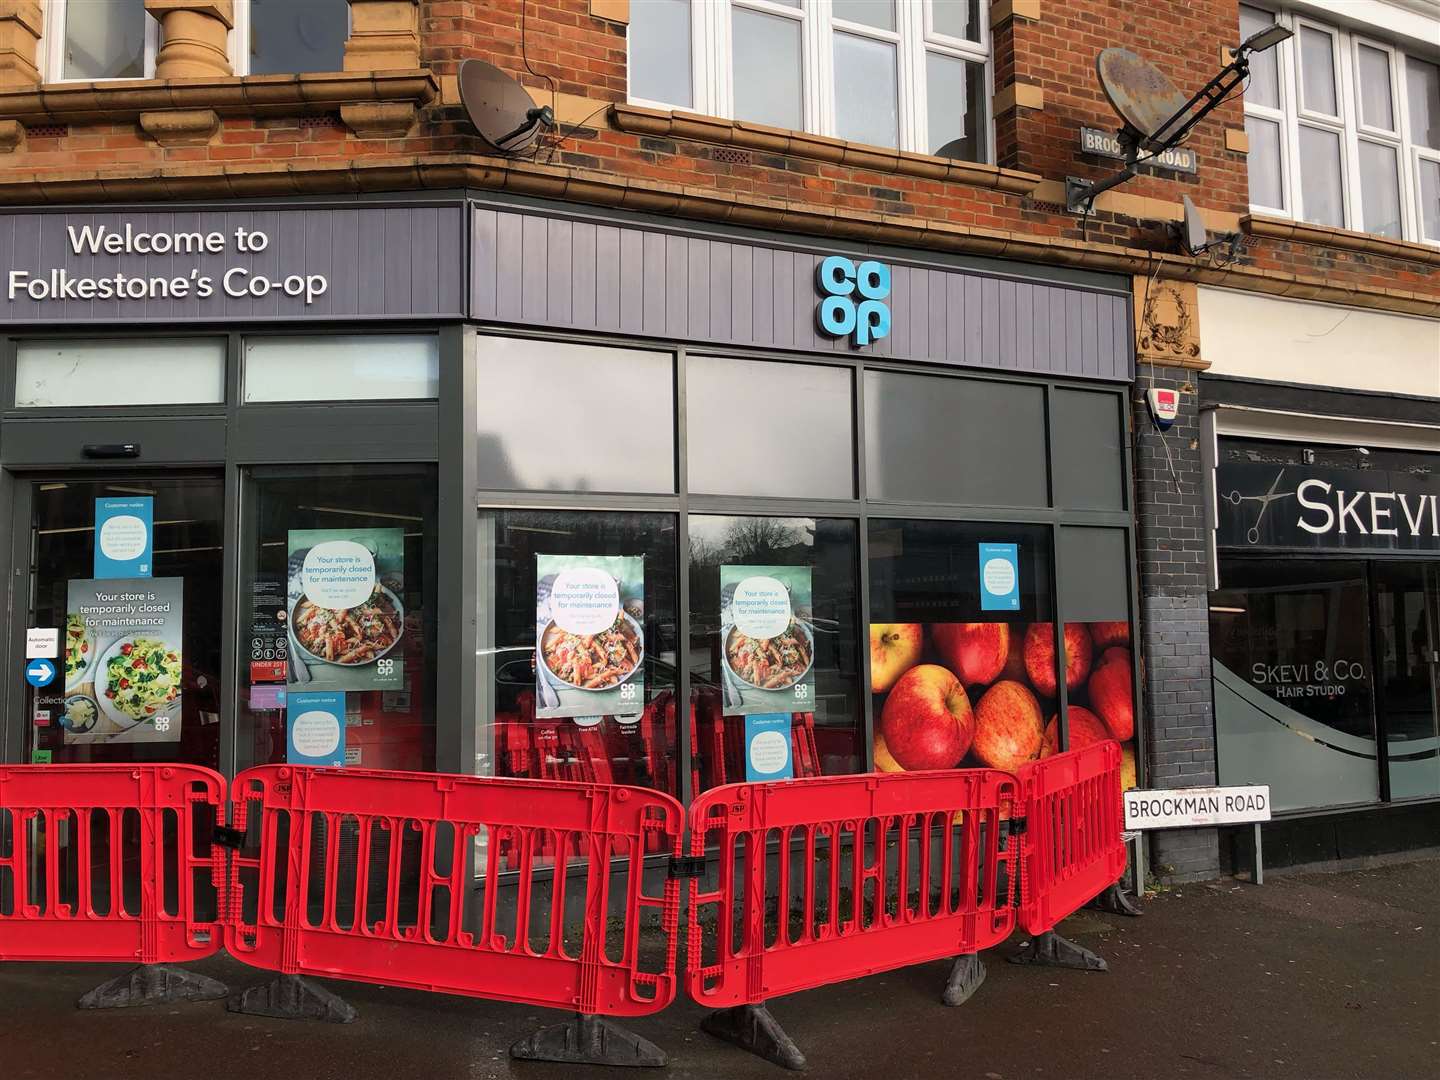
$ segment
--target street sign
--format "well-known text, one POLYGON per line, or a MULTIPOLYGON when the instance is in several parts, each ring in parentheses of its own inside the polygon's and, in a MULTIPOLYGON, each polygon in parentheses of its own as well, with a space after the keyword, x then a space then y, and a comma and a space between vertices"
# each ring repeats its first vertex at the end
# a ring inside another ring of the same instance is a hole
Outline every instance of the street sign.
POLYGON ((27 681, 32 687, 41 688, 50 684, 56 676, 56 665, 50 660, 45 658, 29 659, 25 667, 25 676, 27 681))
POLYGON ((1230 824, 1246 824, 1270 820, 1270 793, 1268 785, 1227 787, 1203 787, 1157 790, 1132 790, 1124 792, 1124 829, 1129 830, 1161 829, 1230 824))
MULTIPOLYGON (((1198 174, 1198 157, 1193 149, 1181 146, 1169 149, 1157 156, 1150 156, 1142 152, 1137 159, 1140 164, 1163 170, 1191 175, 1198 174)), ((1082 153, 1108 158, 1123 160, 1126 154, 1116 135, 1112 132, 1086 127, 1080 127, 1080 146, 1082 153)))

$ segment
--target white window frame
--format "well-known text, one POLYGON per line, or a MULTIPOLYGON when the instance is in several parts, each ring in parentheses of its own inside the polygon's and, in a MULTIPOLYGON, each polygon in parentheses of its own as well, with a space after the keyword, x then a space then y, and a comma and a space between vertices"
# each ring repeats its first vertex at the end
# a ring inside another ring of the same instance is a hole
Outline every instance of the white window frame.
MULTIPOLYGON (((1424 237, 1420 177, 1421 161, 1440 162, 1440 150, 1419 146, 1411 139, 1406 68, 1407 53, 1394 43, 1250 0, 1242 0, 1247 6, 1265 11, 1296 34, 1275 48, 1279 93, 1278 109, 1245 101, 1245 117, 1280 124, 1280 189, 1287 206, 1274 208, 1251 200, 1252 212, 1305 221, 1299 146, 1300 130, 1308 127, 1337 134, 1340 142, 1343 228, 1364 233, 1365 225, 1360 163, 1360 143, 1372 143, 1390 148, 1396 157, 1401 239, 1440 246, 1440 237, 1424 237), (1329 115, 1304 106, 1301 35, 1306 26, 1331 35, 1338 115, 1329 115), (1383 130, 1363 123, 1361 109, 1360 46, 1376 49, 1388 57, 1393 130, 1383 130)), ((1416 53, 1414 59, 1440 65, 1440 58, 1416 53)))
POLYGON ((802 0, 799 9, 771 0, 706 0, 692 4, 691 34, 691 104, 630 97, 629 102, 640 106, 734 119, 732 9, 739 8, 801 22, 801 74, 803 131, 838 138, 834 85, 834 34, 843 33, 896 46, 897 62, 897 106, 898 150, 928 155, 927 56, 932 53, 983 65, 984 121, 984 161, 994 162, 993 67, 987 0, 978 3, 978 42, 957 38, 933 31, 933 0, 895 0, 895 30, 891 31, 835 17, 833 0, 802 0))

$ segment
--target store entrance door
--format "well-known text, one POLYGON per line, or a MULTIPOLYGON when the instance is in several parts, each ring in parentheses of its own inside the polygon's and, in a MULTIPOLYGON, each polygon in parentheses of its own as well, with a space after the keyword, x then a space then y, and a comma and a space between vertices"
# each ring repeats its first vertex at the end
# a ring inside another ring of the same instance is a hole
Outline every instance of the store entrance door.
POLYGON ((1373 564, 1374 623, 1377 639, 1377 710, 1388 759, 1389 798, 1396 799, 1440 794, 1440 561, 1378 561, 1373 564))
POLYGON ((6 748, 20 749, 22 761, 43 763, 176 761, 220 767, 224 482, 218 472, 27 477, 17 481, 11 533, 15 614, 24 616, 25 655, 6 687, 6 748))

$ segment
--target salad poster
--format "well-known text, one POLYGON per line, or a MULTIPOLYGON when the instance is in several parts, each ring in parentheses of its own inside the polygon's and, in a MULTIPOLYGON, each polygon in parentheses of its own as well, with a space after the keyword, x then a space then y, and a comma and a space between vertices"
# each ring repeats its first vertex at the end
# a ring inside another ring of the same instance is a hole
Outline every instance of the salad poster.
POLYGON ((288 566, 286 600, 289 634, 289 671, 287 683, 291 690, 402 690, 404 675, 402 638, 405 630, 404 529, 359 529, 293 530, 288 533, 288 566))
POLYGON ((811 624, 812 570, 806 566, 759 566, 731 565, 720 567, 723 712, 727 715, 747 715, 786 712, 811 712, 814 706, 814 632, 811 624))
POLYGON ((644 556, 585 556, 536 554, 536 718, 634 716, 644 708, 644 556))
POLYGON ((66 745, 108 743, 177 743, 181 737, 183 652, 183 579, 179 578, 75 579, 68 583, 67 614, 63 645, 65 703, 60 721, 66 745))

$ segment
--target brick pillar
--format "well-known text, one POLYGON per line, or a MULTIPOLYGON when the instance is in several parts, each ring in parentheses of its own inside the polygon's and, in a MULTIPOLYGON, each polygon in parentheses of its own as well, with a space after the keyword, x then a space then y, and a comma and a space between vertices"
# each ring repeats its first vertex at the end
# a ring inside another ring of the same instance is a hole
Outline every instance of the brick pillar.
POLYGON ((227 36, 234 23, 232 0, 145 0, 145 9, 160 22, 160 45, 156 61, 155 78, 162 79, 229 77, 234 74, 227 48, 227 36))
MULTIPOLYGON (((1216 784, 1216 761, 1209 639, 1205 527, 1200 453, 1197 372, 1206 366, 1199 354, 1194 285, 1135 278, 1138 372, 1133 399, 1141 608, 1147 762, 1145 786, 1161 789, 1216 784), (1152 386, 1180 390, 1179 415, 1162 437, 1150 419, 1144 393, 1152 386)), ((1158 877, 1172 881, 1200 880, 1219 876, 1219 832, 1214 828, 1158 831, 1151 836, 1151 867, 1158 877)))
POLYGON ((1031 130, 1037 125, 1035 119, 1044 108, 1044 96, 1033 68, 1036 44, 1043 44, 1042 28, 1037 25, 1043 16, 1040 0, 993 0, 989 9, 991 26, 995 96, 992 105, 995 130, 996 163, 1002 167, 1028 169, 1032 167, 1034 155, 1029 150, 1031 130))
POLYGON ((418 12, 418 0, 349 0, 351 12, 351 31, 345 47, 343 65, 345 71, 415 70, 421 66, 418 12))
POLYGON ((40 0, 0 0, 0 88, 22 88, 38 85, 41 80, 38 68, 38 45, 42 33, 43 17, 40 0))

